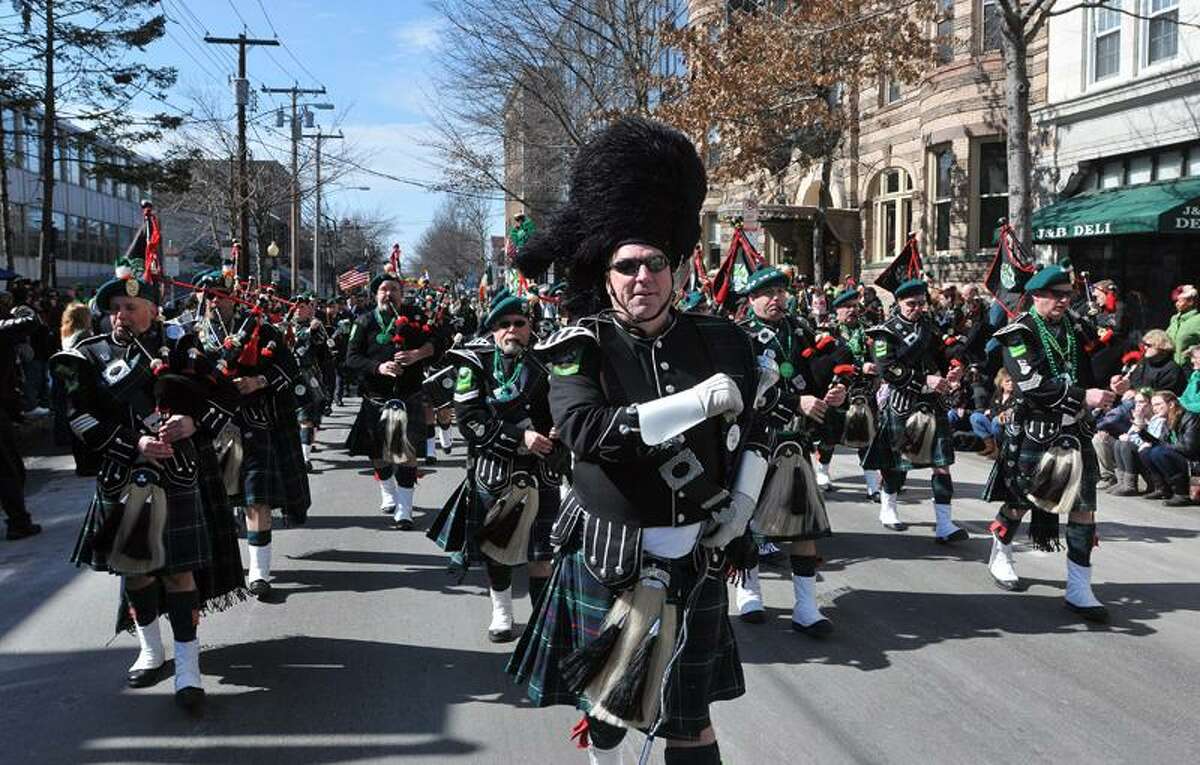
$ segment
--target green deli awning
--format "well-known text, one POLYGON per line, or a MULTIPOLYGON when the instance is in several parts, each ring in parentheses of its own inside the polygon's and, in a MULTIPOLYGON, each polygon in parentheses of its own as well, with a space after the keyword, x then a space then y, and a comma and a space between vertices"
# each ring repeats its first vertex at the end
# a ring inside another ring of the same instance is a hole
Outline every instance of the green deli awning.
POLYGON ((1072 239, 1140 234, 1189 234, 1200 236, 1200 176, 1101 190, 1067 198, 1037 210, 1032 219, 1033 241, 1043 243, 1072 239))

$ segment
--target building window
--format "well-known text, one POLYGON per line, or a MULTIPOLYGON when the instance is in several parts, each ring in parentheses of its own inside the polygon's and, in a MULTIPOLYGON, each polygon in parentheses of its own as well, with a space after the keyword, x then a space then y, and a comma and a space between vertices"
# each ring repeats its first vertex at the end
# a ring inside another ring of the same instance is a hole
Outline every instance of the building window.
POLYGON ((950 226, 952 207, 952 170, 955 162, 952 150, 948 147, 933 152, 933 213, 934 247, 935 251, 945 251, 950 249, 950 226))
POLYGON ((1181 177, 1183 168, 1183 151, 1175 150, 1162 153, 1157 156, 1156 167, 1156 180, 1172 180, 1181 177))
POLYGON ((1187 176, 1192 177, 1200 176, 1200 147, 1195 146, 1190 149, 1187 164, 1187 176))
POLYGON ((1147 24, 1147 64, 1151 65, 1174 58, 1178 51, 1178 0, 1147 0, 1146 8, 1147 24))
POLYGON ((938 0, 938 8, 936 20, 935 34, 937 41, 936 59, 939 64, 946 64, 952 61, 954 54, 954 0, 938 0))
POLYGON ((1099 185, 1099 188, 1104 189, 1119 187, 1123 184, 1124 178, 1124 163, 1120 160, 1105 162, 1101 169, 1099 185))
POLYGON ((721 223, 716 215, 708 215, 707 238, 707 254, 705 267, 710 268, 715 264, 719 264, 722 258, 721 243, 721 223))
POLYGON ((998 0, 982 0, 981 26, 980 33, 981 50, 985 52, 1000 49, 1002 45, 1002 26, 1004 21, 998 0))
POLYGON ((41 136, 40 132, 41 126, 35 117, 26 114, 24 119, 25 125, 24 148, 25 169, 33 173, 40 173, 41 147, 41 136))
POLYGON ((12 110, 6 109, 0 109, 0 116, 3 120, 4 140, 4 144, 3 149, 6 157, 10 163, 17 164, 18 162, 16 126, 15 114, 12 110))
POLYGON ((1097 81, 1119 74, 1120 62, 1121 0, 1105 0, 1104 4, 1093 9, 1093 79, 1097 81))
POLYGON ((897 80, 891 78, 887 78, 882 82, 881 93, 881 101, 882 105, 889 105, 897 102, 901 99, 903 94, 901 83, 897 80))
POLYGON ((995 234, 1001 220, 1008 217, 1008 188, 1006 142, 989 142, 980 145, 979 179, 979 223, 977 249, 984 249, 995 244, 995 234))
POLYGON ((1150 182, 1153 179, 1154 167, 1153 157, 1149 156, 1138 156, 1130 159, 1127 176, 1128 182, 1131 185, 1150 182))
POLYGON ((878 193, 874 202, 875 234, 873 238, 872 260, 879 261, 892 257, 902 248, 912 227, 912 207, 913 189, 910 175, 902 169, 894 168, 883 171, 880 175, 878 182, 878 193))

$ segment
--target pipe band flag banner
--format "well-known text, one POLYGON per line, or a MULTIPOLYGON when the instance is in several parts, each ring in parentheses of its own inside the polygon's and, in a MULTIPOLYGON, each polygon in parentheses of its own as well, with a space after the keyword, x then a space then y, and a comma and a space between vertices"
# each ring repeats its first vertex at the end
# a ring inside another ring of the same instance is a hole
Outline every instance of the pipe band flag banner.
POLYGON ((764 260, 744 233, 741 219, 734 222, 734 230, 729 249, 711 285, 711 292, 714 302, 718 308, 728 311, 736 300, 737 294, 743 289, 750 275, 764 265, 764 260))
POLYGON ((141 277, 151 284, 166 281, 165 267, 161 254, 161 230, 158 218, 153 209, 153 205, 148 201, 142 201, 143 221, 138 234, 125 253, 125 260, 130 264, 142 263, 141 277))
POLYGON ((874 285, 893 293, 898 286, 905 281, 912 279, 919 278, 923 275, 923 264, 918 248, 915 232, 910 232, 903 248, 890 265, 875 278, 874 285))
POLYGON ((995 257, 990 265, 984 281, 985 287, 997 300, 1004 309, 1010 320, 1027 308, 1027 297, 1024 291, 1025 285, 1036 271, 1033 260, 1024 249, 1009 223, 1005 221, 1001 225, 995 257))

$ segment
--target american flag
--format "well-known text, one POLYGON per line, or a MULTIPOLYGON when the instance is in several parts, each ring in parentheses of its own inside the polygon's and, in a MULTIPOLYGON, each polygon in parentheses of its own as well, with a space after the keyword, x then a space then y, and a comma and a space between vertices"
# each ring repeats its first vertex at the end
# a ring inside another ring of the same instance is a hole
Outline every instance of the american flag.
POLYGON ((339 275, 337 281, 339 291, 348 292, 368 284, 370 280, 368 266, 360 265, 339 275))

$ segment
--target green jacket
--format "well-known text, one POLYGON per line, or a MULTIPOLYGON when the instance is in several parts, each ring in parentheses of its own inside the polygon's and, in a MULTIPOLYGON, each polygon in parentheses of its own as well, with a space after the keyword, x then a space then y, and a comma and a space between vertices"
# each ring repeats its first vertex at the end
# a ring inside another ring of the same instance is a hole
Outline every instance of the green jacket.
POLYGON ((1191 347, 1200 343, 1200 311, 1194 309, 1183 313, 1176 313, 1171 318, 1166 332, 1173 342, 1175 350, 1175 361, 1186 369, 1191 367, 1187 357, 1187 350, 1191 347))

